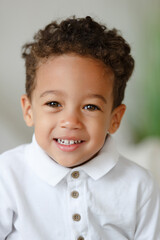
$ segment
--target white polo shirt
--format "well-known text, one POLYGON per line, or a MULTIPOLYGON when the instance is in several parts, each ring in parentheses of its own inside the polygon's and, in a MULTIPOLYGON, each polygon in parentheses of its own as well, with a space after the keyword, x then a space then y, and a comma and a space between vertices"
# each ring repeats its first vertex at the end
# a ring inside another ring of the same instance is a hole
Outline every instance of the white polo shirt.
POLYGON ((156 185, 148 172, 134 163, 124 158, 117 153, 111 137, 108 138, 103 148, 95 158, 81 166, 72 169, 63 167, 59 165, 48 156, 39 146, 33 136, 33 143, 21 146, 5 153, 0 156, 0 240, 95 240, 160 240, 160 196, 156 185))

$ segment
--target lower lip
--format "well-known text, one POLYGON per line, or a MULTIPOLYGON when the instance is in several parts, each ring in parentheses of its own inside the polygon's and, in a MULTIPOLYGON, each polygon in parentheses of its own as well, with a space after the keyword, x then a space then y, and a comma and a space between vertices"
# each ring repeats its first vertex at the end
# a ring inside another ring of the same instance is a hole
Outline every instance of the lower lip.
POLYGON ((55 139, 55 142, 58 148, 63 151, 66 152, 72 152, 76 150, 78 148, 83 144, 83 142, 75 144, 69 145, 65 145, 58 143, 55 139))

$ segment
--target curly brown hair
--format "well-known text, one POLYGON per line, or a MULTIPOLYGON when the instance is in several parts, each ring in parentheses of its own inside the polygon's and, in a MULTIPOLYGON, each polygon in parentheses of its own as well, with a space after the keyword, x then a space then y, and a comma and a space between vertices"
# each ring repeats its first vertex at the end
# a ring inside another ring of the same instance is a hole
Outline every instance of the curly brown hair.
POLYGON ((50 57, 54 55, 60 55, 68 53, 75 53, 81 56, 88 56, 95 59, 98 59, 104 63, 108 67, 110 67, 114 74, 114 78, 113 95, 114 96, 113 109, 121 104, 124 97, 124 93, 126 84, 132 73, 134 68, 134 60, 130 54, 130 47, 128 44, 118 32, 116 29, 109 30, 107 27, 94 21, 90 16, 83 18, 78 18, 74 17, 66 19, 59 23, 57 21, 53 21, 42 30, 39 30, 37 34, 34 37, 34 41, 30 43, 25 44, 22 49, 22 56, 25 60, 26 70, 26 92, 29 99, 31 99, 31 94, 35 87, 36 83, 35 79, 37 67, 42 60, 46 60, 50 57))

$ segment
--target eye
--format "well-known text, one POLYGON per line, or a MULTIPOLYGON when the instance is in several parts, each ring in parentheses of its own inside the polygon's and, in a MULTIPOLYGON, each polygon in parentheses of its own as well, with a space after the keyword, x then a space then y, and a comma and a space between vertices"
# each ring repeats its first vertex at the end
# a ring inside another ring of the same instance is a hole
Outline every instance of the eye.
POLYGON ((54 108, 61 107, 61 104, 60 103, 55 101, 50 101, 52 102, 47 102, 46 105, 48 105, 50 107, 54 108))
POLYGON ((85 110, 94 111, 99 110, 101 109, 97 106, 92 104, 89 104, 85 106, 84 107, 85 110))

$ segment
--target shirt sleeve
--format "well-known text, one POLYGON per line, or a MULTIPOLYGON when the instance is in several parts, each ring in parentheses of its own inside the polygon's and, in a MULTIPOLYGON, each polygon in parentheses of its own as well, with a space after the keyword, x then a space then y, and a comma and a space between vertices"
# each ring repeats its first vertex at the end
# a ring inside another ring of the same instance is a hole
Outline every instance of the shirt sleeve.
POLYGON ((139 208, 137 212, 137 224, 136 229, 135 236, 134 240, 143 240, 141 239, 148 240, 160 240, 160 194, 158 186, 154 182, 152 179, 151 181, 148 187, 149 187, 149 190, 147 195, 145 192, 142 192, 142 197, 143 201, 139 208), (144 198, 145 195, 145 200, 144 198))
POLYGON ((8 195, 7 197, 7 191, 0 177, 0 240, 5 240, 7 236, 11 233, 12 229, 13 211, 11 205, 11 198, 10 200, 8 195))

